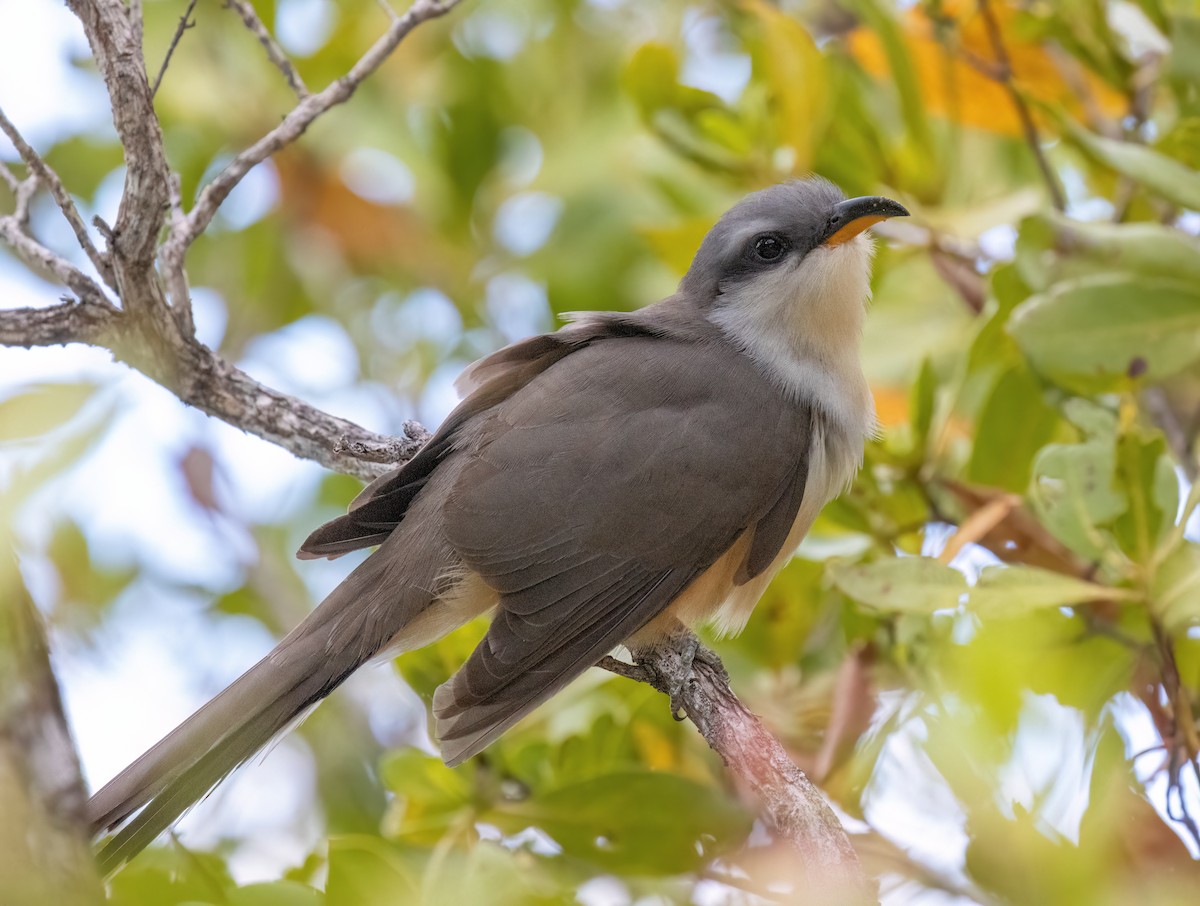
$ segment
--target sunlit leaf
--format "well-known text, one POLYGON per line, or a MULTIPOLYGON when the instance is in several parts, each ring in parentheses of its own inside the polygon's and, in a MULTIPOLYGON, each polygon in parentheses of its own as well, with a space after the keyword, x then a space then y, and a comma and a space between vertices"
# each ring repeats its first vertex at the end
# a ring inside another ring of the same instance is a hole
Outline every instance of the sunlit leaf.
POLYGON ((1128 590, 1103 586, 1039 568, 1018 565, 1002 567, 986 566, 968 596, 968 608, 982 616, 1010 616, 1027 610, 1068 606, 1103 601, 1124 600, 1135 596, 1128 590))
POLYGON ((1176 549, 1157 567, 1151 592, 1151 604, 1159 619, 1172 630, 1181 631, 1200 624, 1200 546, 1193 542, 1187 542, 1176 549))
POLYGON ((956 608, 967 589, 966 579, 960 572, 934 559, 923 557, 896 557, 853 566, 831 565, 828 569, 834 584, 844 593, 867 607, 884 612, 930 614, 936 611, 956 608))
POLYGON ((1087 391, 1127 387, 1132 379, 1158 381, 1200 360, 1200 287, 1194 284, 1128 275, 1102 275, 1094 278, 1066 281, 1020 305, 1011 318, 1010 332, 1038 371, 1072 389, 1087 391))
POLYGON ((749 830, 749 815, 718 791, 669 773, 630 772, 613 774, 555 790, 527 800, 500 805, 488 818, 503 827, 517 829, 531 823, 545 831, 572 857, 586 859, 609 869, 634 874, 667 874, 687 870, 739 843, 749 830))
POLYGON ((1069 125, 1069 134, 1089 156, 1167 199, 1188 209, 1200 210, 1200 173, 1183 164, 1144 145, 1102 137, 1077 126, 1069 125))
POLYGON ((1029 496, 1041 521, 1059 540, 1084 557, 1099 558, 1108 546, 1106 529, 1128 508, 1128 499, 1116 482, 1116 452, 1111 442, 1099 440, 1077 445, 1052 445, 1045 448, 1035 460, 1029 496))
POLYGON ((95 385, 87 383, 39 384, 15 394, 0 402, 0 442, 23 440, 39 436, 71 420, 95 393, 95 385))

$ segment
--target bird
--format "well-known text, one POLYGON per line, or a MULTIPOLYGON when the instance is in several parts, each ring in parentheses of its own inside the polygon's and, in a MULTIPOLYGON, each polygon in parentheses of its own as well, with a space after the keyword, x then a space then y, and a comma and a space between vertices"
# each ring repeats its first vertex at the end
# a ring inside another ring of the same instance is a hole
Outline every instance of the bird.
POLYGON ((909 213, 898 202, 879 196, 847 198, 832 182, 811 176, 751 192, 727 211, 707 233, 674 294, 634 312, 579 313, 559 330, 518 341, 468 366, 456 384, 463 400, 413 458, 369 484, 342 515, 315 530, 299 549, 299 558, 333 558, 362 548, 378 547, 265 657, 91 797, 84 813, 94 835, 115 829, 97 856, 106 875, 140 851, 221 780, 292 725, 365 663, 425 646, 480 614, 493 614, 486 635, 459 670, 436 690, 431 706, 444 761, 453 766, 471 757, 611 651, 647 647, 705 621, 727 635, 740 631, 769 582, 794 552, 824 506, 851 483, 877 422, 860 352, 874 254, 867 227, 909 213))

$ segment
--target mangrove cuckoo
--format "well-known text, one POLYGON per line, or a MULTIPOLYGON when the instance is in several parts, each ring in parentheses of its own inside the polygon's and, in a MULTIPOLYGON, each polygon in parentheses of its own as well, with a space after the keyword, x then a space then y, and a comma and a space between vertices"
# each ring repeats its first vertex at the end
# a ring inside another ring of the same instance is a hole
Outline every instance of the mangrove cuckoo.
POLYGON ((878 196, 848 199, 830 182, 809 178, 749 194, 709 231, 675 294, 635 313, 584 313, 558 331, 517 342, 469 366, 458 382, 464 400, 414 458, 370 484, 343 515, 313 532, 299 552, 301 558, 333 557, 377 544, 376 550, 263 659, 91 798, 87 816, 96 832, 127 822, 101 855, 107 869, 136 853, 225 777, 369 660, 422 647, 480 614, 493 613, 487 634, 460 670, 436 691, 432 706, 444 761, 453 766, 476 753, 617 646, 647 646, 683 627, 709 620, 726 633, 740 630, 768 583, 795 550, 823 506, 852 480, 875 422, 873 402, 861 368, 859 346, 869 289, 872 244, 862 231, 879 220, 908 213, 899 203, 878 196))

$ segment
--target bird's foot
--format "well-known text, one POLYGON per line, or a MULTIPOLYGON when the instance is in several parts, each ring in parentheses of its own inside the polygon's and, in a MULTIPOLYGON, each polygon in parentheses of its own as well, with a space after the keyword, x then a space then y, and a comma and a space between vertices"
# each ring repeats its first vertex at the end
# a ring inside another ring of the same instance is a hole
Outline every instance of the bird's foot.
POLYGON ((693 679, 694 668, 698 663, 707 665, 725 676, 725 670, 717 655, 701 643, 694 633, 680 625, 677 631, 652 644, 631 649, 633 663, 644 672, 647 682, 668 696, 672 717, 682 722, 688 715, 685 699, 688 685, 693 679))

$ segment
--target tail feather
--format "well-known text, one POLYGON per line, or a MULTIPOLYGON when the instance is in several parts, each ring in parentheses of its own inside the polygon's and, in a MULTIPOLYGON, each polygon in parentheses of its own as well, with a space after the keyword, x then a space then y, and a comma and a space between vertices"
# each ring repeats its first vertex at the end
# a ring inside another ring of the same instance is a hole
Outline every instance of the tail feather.
POLYGON ((436 576, 446 570, 445 557, 432 546, 414 550, 398 532, 351 574, 327 599, 268 655, 95 794, 87 803, 86 818, 95 834, 129 822, 104 844, 97 858, 106 876, 150 843, 232 771, 256 753, 382 649, 432 602, 436 576))

